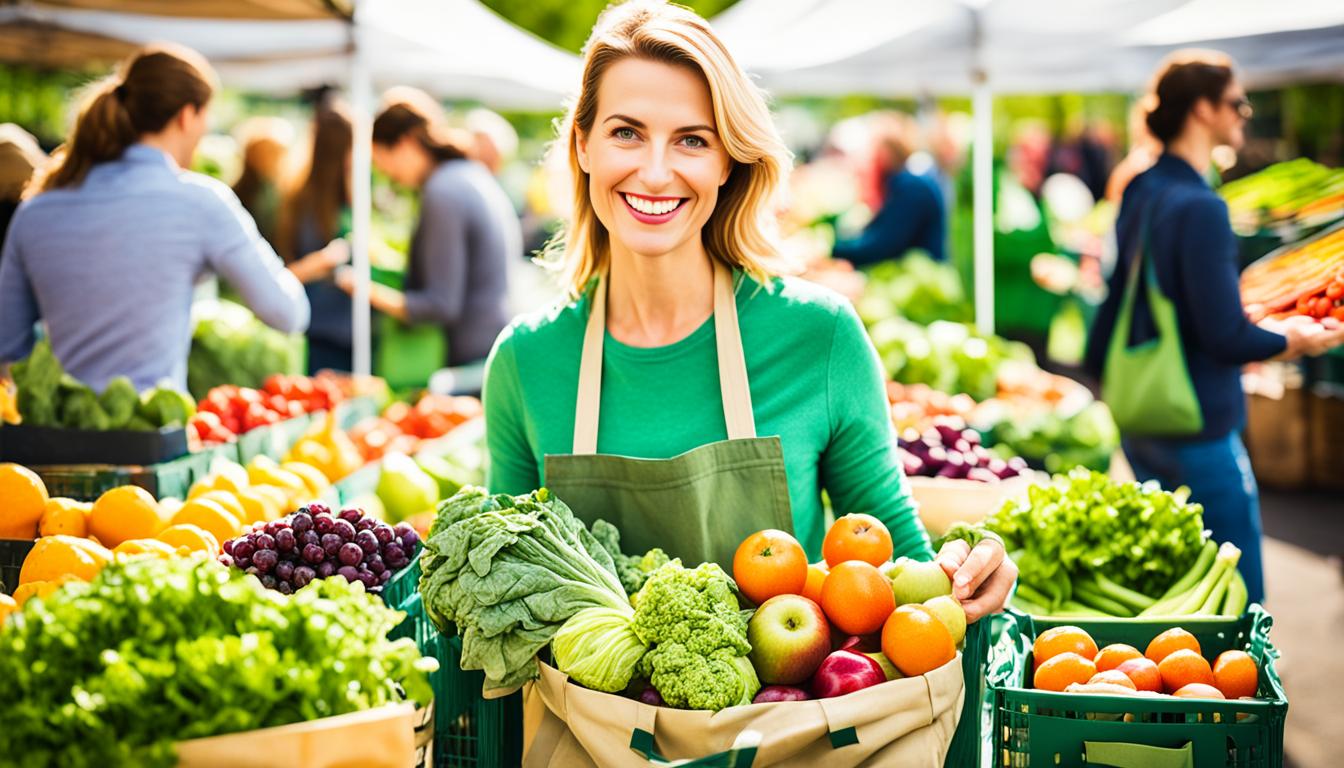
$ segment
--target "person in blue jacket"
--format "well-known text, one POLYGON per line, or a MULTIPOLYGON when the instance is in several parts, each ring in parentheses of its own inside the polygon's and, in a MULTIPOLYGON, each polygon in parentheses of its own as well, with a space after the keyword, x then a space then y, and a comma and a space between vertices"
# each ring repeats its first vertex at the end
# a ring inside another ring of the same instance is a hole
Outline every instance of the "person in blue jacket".
MULTIPOLYGON (((1125 454, 1139 480, 1157 479, 1165 489, 1189 486, 1191 500, 1204 506, 1204 521, 1217 541, 1230 541, 1242 550, 1239 566, 1252 601, 1264 600, 1258 491, 1240 432, 1247 414, 1241 380, 1241 366, 1258 361, 1320 353, 1344 341, 1344 330, 1327 328, 1302 317, 1289 322, 1252 323, 1241 305, 1237 268, 1237 246, 1225 203, 1204 180, 1215 145, 1240 146, 1251 107, 1227 57, 1209 55, 1168 65, 1158 80, 1155 105, 1145 123, 1164 148, 1154 166, 1135 177, 1125 190, 1116 227, 1119 259, 1109 282, 1109 294, 1092 329, 1085 366, 1100 378, 1131 262, 1137 252, 1141 218, 1149 217, 1148 253, 1162 293, 1175 305, 1185 361, 1204 419, 1201 433, 1177 438, 1122 434, 1125 454)), ((1143 292, 1138 292, 1131 338, 1153 334, 1143 292)))
POLYGON ((936 261, 945 261, 947 231, 945 199, 937 179, 930 175, 915 174, 907 165, 915 138, 914 121, 907 116, 892 114, 875 115, 875 158, 883 177, 883 194, 881 206, 872 220, 859 236, 851 240, 836 242, 831 257, 848 261, 858 267, 899 258, 912 249, 923 250, 936 261))

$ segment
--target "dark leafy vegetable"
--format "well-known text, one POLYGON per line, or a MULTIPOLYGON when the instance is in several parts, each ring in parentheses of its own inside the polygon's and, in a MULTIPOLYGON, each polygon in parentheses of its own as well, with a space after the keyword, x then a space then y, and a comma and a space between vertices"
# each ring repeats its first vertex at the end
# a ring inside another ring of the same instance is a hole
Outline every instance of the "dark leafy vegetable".
POLYGON ((426 675, 437 667, 433 659, 422 659, 412 639, 387 640, 387 633, 403 616, 357 586, 336 578, 318 581, 290 597, 265 589, 257 579, 206 560, 186 558, 170 560, 144 559, 108 566, 90 583, 70 583, 46 599, 31 599, 0 631, 0 690, 5 691, 4 726, 0 728, 0 751, 6 765, 84 767, 175 765, 172 742, 285 724, 367 709, 408 699, 426 703, 432 695, 426 675))
POLYGON ((102 409, 107 416, 109 429, 123 429, 135 414, 139 401, 139 396, 130 379, 125 376, 117 376, 111 380, 99 399, 99 403, 102 409))
POLYGON ((612 556, 618 577, 628 595, 633 595, 641 589, 650 574, 671 560, 661 548, 655 548, 640 556, 634 556, 623 554, 620 548, 620 533, 618 528, 604 520, 598 519, 592 527, 592 534, 612 556))

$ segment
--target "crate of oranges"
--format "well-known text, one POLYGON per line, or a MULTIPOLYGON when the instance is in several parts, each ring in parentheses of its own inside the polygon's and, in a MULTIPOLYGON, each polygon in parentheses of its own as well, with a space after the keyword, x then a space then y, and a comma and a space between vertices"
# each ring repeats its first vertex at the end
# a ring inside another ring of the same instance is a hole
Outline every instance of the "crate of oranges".
POLYGON ((994 704, 995 766, 1214 766, 1281 767, 1287 701, 1273 662, 1279 655, 1267 638, 1273 619, 1258 605, 1254 605, 1238 619, 1161 619, 1047 620, 1011 613, 992 651, 987 678, 994 704))

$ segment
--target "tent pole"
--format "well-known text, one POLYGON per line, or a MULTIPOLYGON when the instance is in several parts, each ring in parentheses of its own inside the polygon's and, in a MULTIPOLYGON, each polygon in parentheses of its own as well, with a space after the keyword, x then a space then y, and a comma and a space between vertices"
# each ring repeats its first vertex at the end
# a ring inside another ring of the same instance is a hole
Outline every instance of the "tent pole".
POLYGON ((351 246, 353 271, 355 275, 352 308, 353 371, 357 375, 369 375, 371 370, 370 285, 369 249, 371 218, 371 127, 373 100, 371 78, 366 54, 359 42, 357 29, 352 28, 353 54, 351 58, 350 84, 353 130, 351 202, 352 212, 351 246))
POLYGON ((993 138, 992 91, 983 73, 977 73, 973 94, 973 211, 974 299, 976 326, 982 334, 994 333, 993 175, 993 138))

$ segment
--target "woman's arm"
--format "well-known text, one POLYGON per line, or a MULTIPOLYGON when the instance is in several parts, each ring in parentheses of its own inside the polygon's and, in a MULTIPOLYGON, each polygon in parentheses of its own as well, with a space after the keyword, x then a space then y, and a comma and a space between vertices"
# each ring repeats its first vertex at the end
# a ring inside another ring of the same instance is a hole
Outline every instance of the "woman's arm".
POLYGON ((914 246, 919 224, 934 213, 933 208, 937 201, 915 189, 907 189, 895 176, 887 182, 886 195, 882 205, 873 219, 859 236, 853 240, 837 242, 832 252, 832 257, 846 260, 856 266, 864 266, 899 257, 914 246))
POLYGON ((23 358, 29 354, 35 340, 33 330, 34 325, 39 318, 38 308, 20 256, 15 229, 12 225, 3 246, 3 254, 0 258, 0 367, 23 358))
MULTIPOLYGON (((371 308, 404 323, 412 322, 408 316, 406 295, 400 291, 380 284, 371 282, 369 286, 369 301, 371 308)), ((336 285, 348 294, 353 295, 354 287, 354 270, 349 268, 342 268, 337 270, 334 277, 336 285)))
POLYGON ((1242 305, 1237 268, 1237 244, 1230 228, 1226 203, 1211 194, 1192 201, 1183 213, 1179 244, 1181 251, 1179 296, 1187 306, 1196 338, 1214 359, 1226 364, 1239 365, 1270 359, 1284 352, 1288 341, 1283 335, 1258 327, 1248 318, 1242 305))
POLYGON ((200 203, 206 261, 210 268, 236 289, 258 318, 270 326, 286 333, 299 333, 307 328, 310 316, 310 307, 301 283, 283 264, 272 248, 261 236, 254 221, 228 187, 214 180, 201 180, 205 190, 200 203))
POLYGON ((301 283, 306 284, 325 278, 337 267, 347 263, 351 257, 348 245, 344 239, 336 238, 321 249, 308 254, 290 263, 287 267, 301 283))
POLYGON ((500 336, 487 361, 483 389, 487 443, 489 458, 487 486, 492 493, 522 494, 536 489, 542 483, 541 474, 527 434, 525 417, 526 409, 519 375, 511 329, 506 329, 500 336))
POLYGON ((896 438, 889 411, 880 361, 853 309, 846 303, 836 317, 827 369, 827 404, 831 438, 820 460, 821 480, 831 499, 837 517, 850 513, 868 513, 883 521, 892 535, 895 553, 926 561, 934 558, 927 533, 918 517, 898 455, 896 438))

